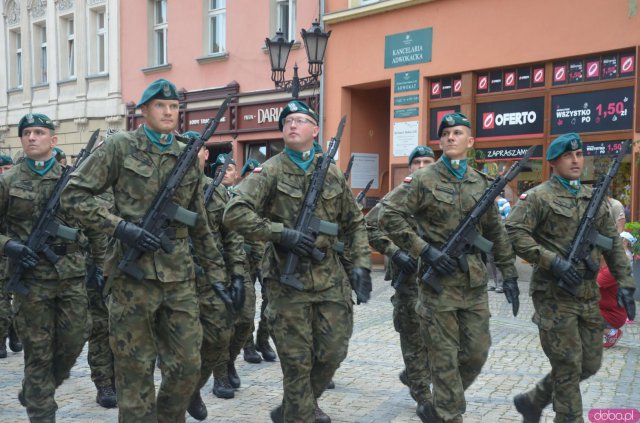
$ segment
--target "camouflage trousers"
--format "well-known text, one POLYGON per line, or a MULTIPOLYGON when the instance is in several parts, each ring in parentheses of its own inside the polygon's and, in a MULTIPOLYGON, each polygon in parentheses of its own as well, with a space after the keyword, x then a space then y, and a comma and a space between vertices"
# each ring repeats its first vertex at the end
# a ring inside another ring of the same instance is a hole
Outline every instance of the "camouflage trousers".
POLYGON ((11 295, 5 290, 4 286, 7 281, 5 280, 0 280, 0 341, 3 341, 8 335, 9 329, 13 322, 13 313, 11 305, 11 295))
POLYGON ((88 342, 88 355, 87 357, 91 372, 91 378, 96 387, 109 386, 114 383, 113 355, 109 343, 109 316, 108 309, 102 296, 96 289, 88 288, 87 291, 89 303, 89 309, 91 320, 91 329, 88 342))
POLYGON ((393 317, 394 327, 400 338, 400 345, 403 359, 407 373, 412 398, 419 403, 432 400, 431 389, 430 390, 431 378, 427 349, 425 342, 420 331, 420 323, 422 319, 416 312, 415 308, 417 300, 417 290, 406 293, 395 292, 391 298, 391 302, 393 306, 393 317))
POLYGON ((433 384, 433 403, 439 416, 448 422, 462 422, 462 415, 466 409, 465 391, 477 377, 487 359, 491 342, 489 328, 490 315, 486 285, 470 289, 468 282, 466 286, 446 286, 438 296, 431 292, 424 296, 424 302, 418 309, 424 320, 420 327, 428 349, 431 375, 433 384))
POLYGON ((15 323, 18 334, 24 346, 24 366, 23 393, 29 418, 33 422, 54 422, 57 405, 54 398, 56 388, 70 375, 70 371, 82 350, 88 329, 87 318, 87 299, 84 277, 61 280, 24 280, 25 284, 31 290, 27 296, 16 295, 14 299, 15 323))
POLYGON ((233 318, 223 302, 210 286, 204 284, 198 287, 198 298, 200 310, 200 319, 203 331, 203 338, 200 352, 201 358, 200 378, 196 388, 199 390, 205 385, 213 372, 215 378, 221 378, 227 374, 227 365, 229 361, 229 344, 233 322, 233 318))
POLYGON ((532 321, 538 325, 541 345, 553 369, 526 394, 536 406, 543 408, 552 402, 556 415, 554 422, 583 422, 582 412, 583 407, 579 382, 595 374, 600 367, 603 353, 602 336, 603 321, 597 299, 586 300, 578 299, 562 292, 534 292, 532 297, 535 311, 532 321), (559 391, 562 395, 553 395, 559 391))
POLYGON ((199 311, 194 280, 164 284, 154 280, 136 281, 117 272, 116 276, 111 275, 111 294, 109 306, 110 345, 114 355, 116 388, 120 423, 172 422, 184 422, 186 409, 200 375, 200 349, 202 341, 202 329, 199 318, 199 311), (163 378, 156 398, 154 382, 154 371, 157 359, 163 378))
POLYGON ((253 336, 254 321, 256 306, 256 296, 254 283, 248 279, 245 279, 244 287, 245 289, 245 302, 243 308, 237 315, 234 322, 229 347, 229 360, 234 361, 249 338, 253 336))
POLYGON ((342 285, 320 292, 302 292, 281 284, 277 280, 266 279, 269 301, 266 311, 269 326, 280 361, 283 374, 283 405, 284 421, 288 423, 311 423, 315 422, 314 409, 314 400, 321 395, 346 356, 348 351, 348 344, 353 328, 353 304, 351 300, 351 289, 342 285))

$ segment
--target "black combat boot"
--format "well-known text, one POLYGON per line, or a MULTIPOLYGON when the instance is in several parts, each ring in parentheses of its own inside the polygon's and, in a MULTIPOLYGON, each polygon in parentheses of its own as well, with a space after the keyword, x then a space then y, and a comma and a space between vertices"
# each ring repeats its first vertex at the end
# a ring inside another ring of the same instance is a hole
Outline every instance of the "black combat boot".
POLYGON ((283 413, 283 409, 281 405, 271 410, 270 415, 271 421, 274 423, 284 423, 283 413))
POLYGON ((333 380, 330 380, 328 384, 326 389, 335 389, 335 384, 333 380))
POLYGON ((111 385, 106 385, 104 386, 96 386, 97 390, 96 401, 101 407, 106 408, 115 408, 117 405, 117 397, 115 391, 111 385))
POLYGON ((428 401, 426 401, 418 404, 416 411, 416 413, 423 423, 442 423, 443 419, 438 416, 436 411, 432 403, 428 401))
POLYGON ((237 389, 241 386, 241 381, 239 376, 235 368, 235 364, 233 360, 228 363, 228 377, 230 385, 232 388, 237 389))
POLYGON ((194 419, 201 421, 206 419, 208 412, 206 407, 201 397, 199 389, 192 395, 187 411, 194 419))
POLYGON ((399 374, 399 379, 404 385, 408 387, 410 386, 409 383, 408 374, 406 368, 399 374))
POLYGON ((9 329, 9 348, 14 352, 20 352, 23 350, 23 346, 19 339, 17 334, 14 329, 13 325, 11 325, 9 329))
POLYGON ((220 398, 225 399, 229 399, 234 398, 234 391, 231 385, 230 385, 228 376, 225 376, 221 378, 214 378, 214 386, 212 391, 214 395, 220 398))
POLYGON ((265 361, 272 362, 276 360, 277 356, 273 349, 271 347, 269 341, 269 337, 268 333, 263 333, 259 331, 256 340, 256 350, 261 353, 262 357, 265 361))
POLYGON ((250 337, 243 349, 243 357, 245 361, 250 363, 257 364, 262 362, 262 358, 257 352, 252 337, 250 337))
POLYGON ((514 397, 514 404, 517 410, 523 417, 523 423, 537 423, 540 421, 542 413, 542 409, 538 407, 532 402, 527 394, 519 394, 514 397))
POLYGON ((26 402, 22 388, 18 393, 18 399, 20 404, 24 407, 26 407, 26 402))
POLYGON ((0 337, 0 359, 6 358, 7 357, 6 340, 3 336, 1 339, 0 337))
POLYGON ((316 398, 315 403, 315 407, 314 411, 315 419, 315 423, 331 423, 331 418, 320 408, 316 398))

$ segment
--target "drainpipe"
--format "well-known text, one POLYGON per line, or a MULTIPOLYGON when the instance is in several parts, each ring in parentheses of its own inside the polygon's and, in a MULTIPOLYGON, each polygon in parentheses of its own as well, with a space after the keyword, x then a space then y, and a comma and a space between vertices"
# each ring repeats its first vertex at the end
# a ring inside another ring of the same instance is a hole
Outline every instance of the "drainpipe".
MULTIPOLYGON (((327 146, 324 145, 324 122, 323 124, 324 116, 324 68, 320 78, 319 106, 320 120, 320 125, 319 136, 320 144, 326 152, 327 146)), ((324 0, 319 0, 319 22, 322 29, 324 32, 324 25, 323 21, 324 15, 324 9, 325 7, 324 0)), ((323 67, 325 66, 323 63, 323 67)))

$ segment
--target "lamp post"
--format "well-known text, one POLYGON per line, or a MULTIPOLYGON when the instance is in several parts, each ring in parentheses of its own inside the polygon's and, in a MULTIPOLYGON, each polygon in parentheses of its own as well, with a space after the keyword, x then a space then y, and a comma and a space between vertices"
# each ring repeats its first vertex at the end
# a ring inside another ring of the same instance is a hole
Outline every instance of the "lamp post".
POLYGON ((308 30, 301 29, 301 33, 305 46, 309 67, 308 69, 310 76, 302 78, 298 78, 298 69, 297 62, 294 66, 294 74, 292 80, 285 80, 284 75, 287 60, 294 41, 287 41, 284 37, 282 31, 277 31, 273 39, 266 38, 265 42, 268 50, 271 64, 272 74, 271 78, 277 88, 292 92, 292 98, 298 98, 300 90, 318 86, 318 78, 322 73, 322 69, 323 61, 328 39, 332 31, 325 33, 321 28, 317 19, 308 30))

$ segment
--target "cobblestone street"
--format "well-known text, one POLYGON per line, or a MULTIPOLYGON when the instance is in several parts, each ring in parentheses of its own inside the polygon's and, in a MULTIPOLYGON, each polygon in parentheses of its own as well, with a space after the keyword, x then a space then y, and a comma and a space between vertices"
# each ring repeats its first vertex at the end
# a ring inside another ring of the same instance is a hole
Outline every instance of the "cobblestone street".
MULTIPOLYGON (((355 326, 348 356, 334 378, 336 389, 327 391, 320 400, 320 405, 331 417, 333 422, 419 422, 407 388, 400 383, 397 375, 403 368, 397 335, 392 325, 392 308, 389 300, 393 289, 383 279, 383 271, 374 271, 374 293, 369 304, 355 307, 355 326)), ((511 309, 501 293, 488 292, 492 314, 491 329, 493 342, 487 362, 480 376, 467 392, 467 409, 464 419, 468 422, 515 422, 520 420, 513 406, 512 397, 530 387, 550 369, 546 358, 540 347, 536 327, 530 320, 533 312, 528 290, 531 268, 518 260, 520 274, 521 308, 518 318, 511 317, 511 309)), ((605 351, 602 368, 596 376, 581 384, 586 419, 591 408, 640 408, 640 323, 623 327, 624 334, 616 347, 605 351)), ((211 392, 212 379, 201 392, 210 414, 206 421, 242 423, 269 421, 269 411, 282 400, 280 363, 247 364, 240 356, 236 365, 243 384, 232 400, 217 399, 211 392)), ((56 399, 59 406, 58 422, 117 422, 117 410, 105 410, 95 403, 95 389, 90 378, 85 348, 69 379, 57 390, 56 399)), ((0 422, 27 422, 26 411, 16 401, 22 375, 22 353, 9 353, 9 357, 0 361, 0 422)), ((551 423, 554 413, 547 408, 543 420, 551 423)))

